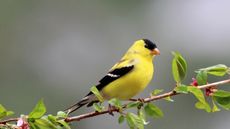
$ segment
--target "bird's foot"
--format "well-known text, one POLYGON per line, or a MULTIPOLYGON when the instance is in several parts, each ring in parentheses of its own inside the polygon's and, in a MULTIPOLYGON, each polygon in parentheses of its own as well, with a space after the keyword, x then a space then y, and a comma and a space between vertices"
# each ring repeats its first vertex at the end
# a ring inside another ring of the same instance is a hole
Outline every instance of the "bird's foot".
POLYGON ((139 109, 141 109, 145 102, 146 101, 142 98, 140 98, 136 99, 140 102, 137 107, 139 109))
POLYGON ((109 114, 112 116, 114 116, 113 112, 115 108, 115 107, 110 104, 109 103, 108 108, 109 114))
POLYGON ((137 100, 142 103, 146 102, 145 101, 144 98, 138 98, 137 100))

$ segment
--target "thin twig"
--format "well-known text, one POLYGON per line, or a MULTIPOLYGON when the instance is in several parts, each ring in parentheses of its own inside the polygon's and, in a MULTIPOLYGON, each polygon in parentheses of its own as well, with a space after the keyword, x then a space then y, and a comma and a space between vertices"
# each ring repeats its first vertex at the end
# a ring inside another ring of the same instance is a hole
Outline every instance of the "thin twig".
MULTIPOLYGON (((80 115, 66 118, 65 121, 68 122, 79 121, 83 119, 86 119, 87 118, 96 116, 109 113, 114 112, 118 112, 118 109, 115 108, 111 110, 107 110, 100 112, 93 112, 87 113, 80 115)), ((143 102, 146 103, 157 100, 164 98, 166 98, 170 96, 170 97, 173 96, 180 94, 181 93, 176 93, 174 90, 166 93, 165 93, 155 96, 148 97, 143 99, 143 102)), ((197 86, 197 88, 202 89, 208 88, 214 86, 222 85, 225 84, 230 83, 230 79, 225 80, 212 83, 211 83, 205 85, 197 86)), ((140 101, 137 99, 130 99, 130 101, 140 101)), ((126 108, 126 106, 123 107, 126 108)), ((125 105, 127 105, 126 103, 125 105)))
POLYGON ((0 121, 0 124, 6 124, 6 123, 18 121, 19 118, 8 118, 10 119, 0 121))
MULTIPOLYGON (((144 99, 144 102, 148 102, 164 98, 171 96, 173 96, 178 94, 180 94, 175 92, 175 91, 171 91, 157 96, 154 96, 147 98, 144 99)), ((228 79, 226 80, 220 81, 204 85, 198 86, 197 87, 197 88, 202 89, 208 88, 209 87, 221 85, 225 84, 230 83, 230 79, 228 79)))
MULTIPOLYGON (((115 108, 114 108, 100 112, 91 112, 83 114, 76 116, 70 117, 68 117, 64 120, 67 122, 80 121, 80 120, 101 115, 114 112, 119 112, 119 109, 115 108)), ((146 103, 157 100, 177 95, 180 93, 176 93, 174 90, 172 91, 155 96, 153 96, 142 99, 144 103, 146 103)), ((219 82, 210 83, 205 85, 197 86, 197 88, 202 89, 209 88, 209 87, 221 85, 225 84, 230 83, 230 79, 226 79, 228 80, 218 81, 219 82)), ((11 118, 6 120, 0 121, 0 124, 5 124, 10 122, 14 122, 18 120, 20 118, 11 118)), ((140 101, 137 99, 130 99, 130 101, 140 101)), ((126 103, 123 107, 123 109, 125 109, 127 104, 126 103)))
POLYGON ((106 114, 112 112, 119 112, 119 109, 115 108, 112 109, 108 110, 107 110, 100 112, 92 112, 80 115, 66 118, 65 120, 66 122, 79 121, 86 118, 93 117, 99 115, 106 114))

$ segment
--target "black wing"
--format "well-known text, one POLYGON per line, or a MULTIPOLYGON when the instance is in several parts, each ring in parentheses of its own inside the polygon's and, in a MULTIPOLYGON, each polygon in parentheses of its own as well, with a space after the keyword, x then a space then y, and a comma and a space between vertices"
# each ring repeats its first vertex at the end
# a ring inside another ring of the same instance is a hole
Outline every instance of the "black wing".
MULTIPOLYGON (((118 69, 113 69, 115 70, 111 71, 104 77, 100 80, 98 85, 96 86, 99 91, 105 87, 107 85, 117 79, 125 75, 131 71, 134 67, 134 65, 130 65, 130 66, 123 67, 118 69)), ((85 98, 84 98, 80 101, 69 108, 67 109, 66 110, 68 114, 73 112, 83 106, 87 104, 87 107, 92 106, 94 102, 95 103, 100 102, 97 100, 90 100, 90 95, 94 94, 92 92, 88 92, 90 93, 86 95, 85 98)))
MULTIPOLYGON (((130 72, 134 67, 134 65, 129 65, 131 66, 128 66, 112 70, 113 71, 108 72, 108 74, 100 80, 98 85, 96 86, 99 91, 105 87, 105 86, 114 81, 130 72)), ((91 91, 87 96, 93 94, 91 91)))

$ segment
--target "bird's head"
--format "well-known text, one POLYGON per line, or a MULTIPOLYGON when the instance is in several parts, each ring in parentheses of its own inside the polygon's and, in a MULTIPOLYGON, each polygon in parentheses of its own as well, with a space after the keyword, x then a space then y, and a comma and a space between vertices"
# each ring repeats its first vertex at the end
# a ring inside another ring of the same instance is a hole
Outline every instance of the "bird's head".
POLYGON ((130 51, 131 51, 138 54, 145 56, 149 56, 152 57, 156 55, 159 55, 160 53, 159 49, 157 48, 156 44, 151 41, 147 39, 140 39, 142 40, 137 40, 130 49, 130 51))

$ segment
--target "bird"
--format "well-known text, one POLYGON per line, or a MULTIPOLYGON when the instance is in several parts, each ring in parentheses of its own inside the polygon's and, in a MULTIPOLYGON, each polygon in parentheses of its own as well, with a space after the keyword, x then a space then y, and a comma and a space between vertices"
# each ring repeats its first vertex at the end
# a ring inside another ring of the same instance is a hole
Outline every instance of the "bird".
MULTIPOLYGON (((121 100, 126 100, 130 99, 145 89, 152 79, 154 71, 154 58, 156 55, 160 55, 160 52, 156 44, 148 39, 142 39, 135 41, 133 44, 124 55, 108 72, 99 82, 97 85, 95 85, 98 90, 103 98, 103 99, 108 100, 115 98, 121 100)), ((99 102, 98 98, 90 91, 88 94, 79 101, 65 110, 69 114, 75 111, 85 105, 88 107, 92 106, 95 103, 99 102)))

